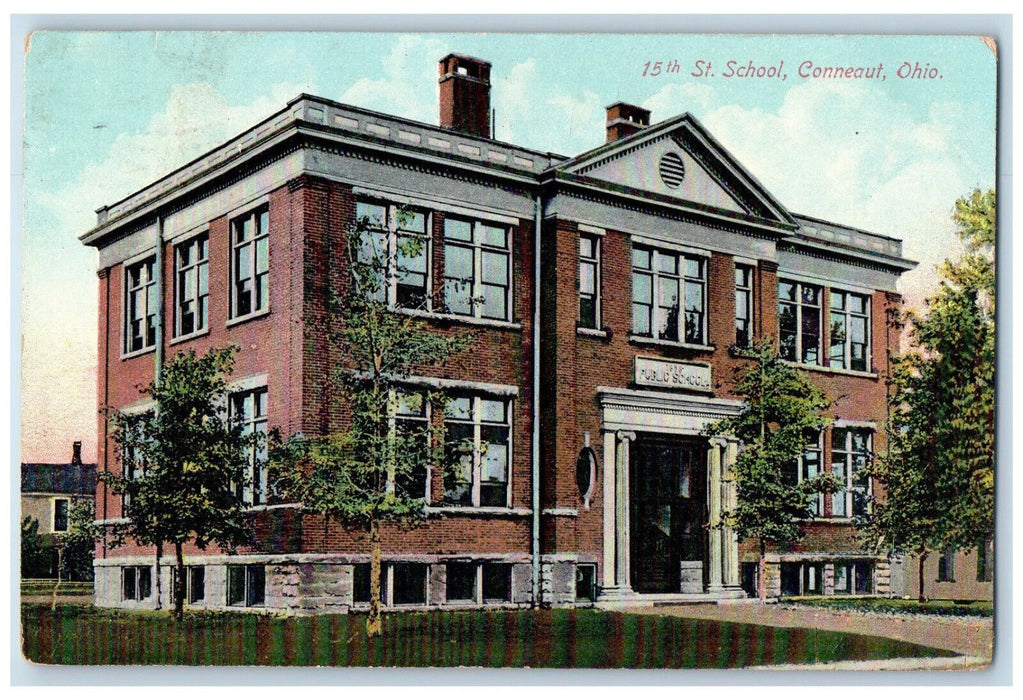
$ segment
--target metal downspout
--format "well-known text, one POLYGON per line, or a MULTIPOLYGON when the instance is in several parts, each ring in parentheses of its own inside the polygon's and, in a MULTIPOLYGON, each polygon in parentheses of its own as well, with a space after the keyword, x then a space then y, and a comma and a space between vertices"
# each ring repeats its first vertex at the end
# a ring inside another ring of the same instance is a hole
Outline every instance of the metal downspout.
POLYGON ((164 317, 163 310, 165 296, 163 266, 164 215, 157 215, 157 236, 154 269, 156 276, 156 291, 158 298, 155 317, 155 336, 154 375, 154 383, 159 384, 161 380, 164 357, 164 317))
POLYGON ((539 445, 540 433, 540 330, 541 268, 541 231, 542 209, 541 196, 538 191, 535 202, 534 242, 533 359, 532 395, 533 401, 532 440, 532 472, 531 476, 532 504, 532 583, 533 608, 538 607, 541 601, 540 586, 540 453, 539 445))

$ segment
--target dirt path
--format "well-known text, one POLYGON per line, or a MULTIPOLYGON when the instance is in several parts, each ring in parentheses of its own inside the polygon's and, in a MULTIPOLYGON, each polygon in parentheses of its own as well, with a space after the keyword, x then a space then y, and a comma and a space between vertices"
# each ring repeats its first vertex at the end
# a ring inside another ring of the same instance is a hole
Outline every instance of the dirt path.
POLYGON ((627 611, 639 614, 670 615, 785 627, 803 627, 881 636, 954 651, 970 659, 957 662, 956 667, 980 668, 990 663, 993 649, 993 620, 989 618, 970 618, 918 615, 897 616, 885 614, 852 612, 771 604, 744 603, 723 605, 705 604, 637 608, 627 611))

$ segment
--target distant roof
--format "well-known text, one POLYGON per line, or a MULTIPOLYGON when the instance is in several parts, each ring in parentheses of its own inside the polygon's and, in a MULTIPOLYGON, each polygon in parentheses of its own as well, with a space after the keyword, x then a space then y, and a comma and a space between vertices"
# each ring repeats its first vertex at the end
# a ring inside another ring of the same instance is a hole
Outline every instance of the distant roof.
POLYGON ((63 464, 41 463, 22 463, 21 468, 21 493, 49 493, 95 495, 96 473, 96 464, 63 464))

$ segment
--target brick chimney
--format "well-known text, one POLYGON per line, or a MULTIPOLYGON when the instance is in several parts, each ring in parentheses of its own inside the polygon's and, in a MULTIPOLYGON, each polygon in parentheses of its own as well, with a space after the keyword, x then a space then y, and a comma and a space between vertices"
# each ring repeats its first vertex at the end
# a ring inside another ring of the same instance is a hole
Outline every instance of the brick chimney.
POLYGON ((73 465, 82 465, 82 458, 81 454, 82 442, 80 441, 73 441, 73 453, 71 463, 73 465))
POLYGON ((490 101, 490 63, 473 57, 456 54, 450 54, 441 59, 438 66, 440 89, 439 111, 440 115, 439 122, 441 127, 485 138, 491 138, 490 101))
POLYGON ((606 132, 606 142, 612 142, 633 135, 650 124, 650 111, 637 106, 621 102, 617 102, 607 107, 606 132))

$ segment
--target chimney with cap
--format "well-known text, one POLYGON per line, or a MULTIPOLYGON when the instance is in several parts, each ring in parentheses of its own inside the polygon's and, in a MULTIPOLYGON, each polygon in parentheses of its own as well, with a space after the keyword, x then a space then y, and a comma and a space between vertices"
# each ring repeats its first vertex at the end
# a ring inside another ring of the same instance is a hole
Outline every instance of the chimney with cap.
POLYGON ((607 107, 606 130, 606 142, 609 143, 633 135, 650 124, 650 111, 637 106, 622 102, 617 102, 607 107))
POLYGON ((81 454, 82 442, 80 441, 73 441, 73 453, 71 463, 73 465, 82 465, 82 458, 81 454))
POLYGON ((439 61, 440 98, 439 103, 440 118, 439 122, 441 127, 484 138, 490 138, 490 75, 491 63, 468 56, 450 53, 439 61))

